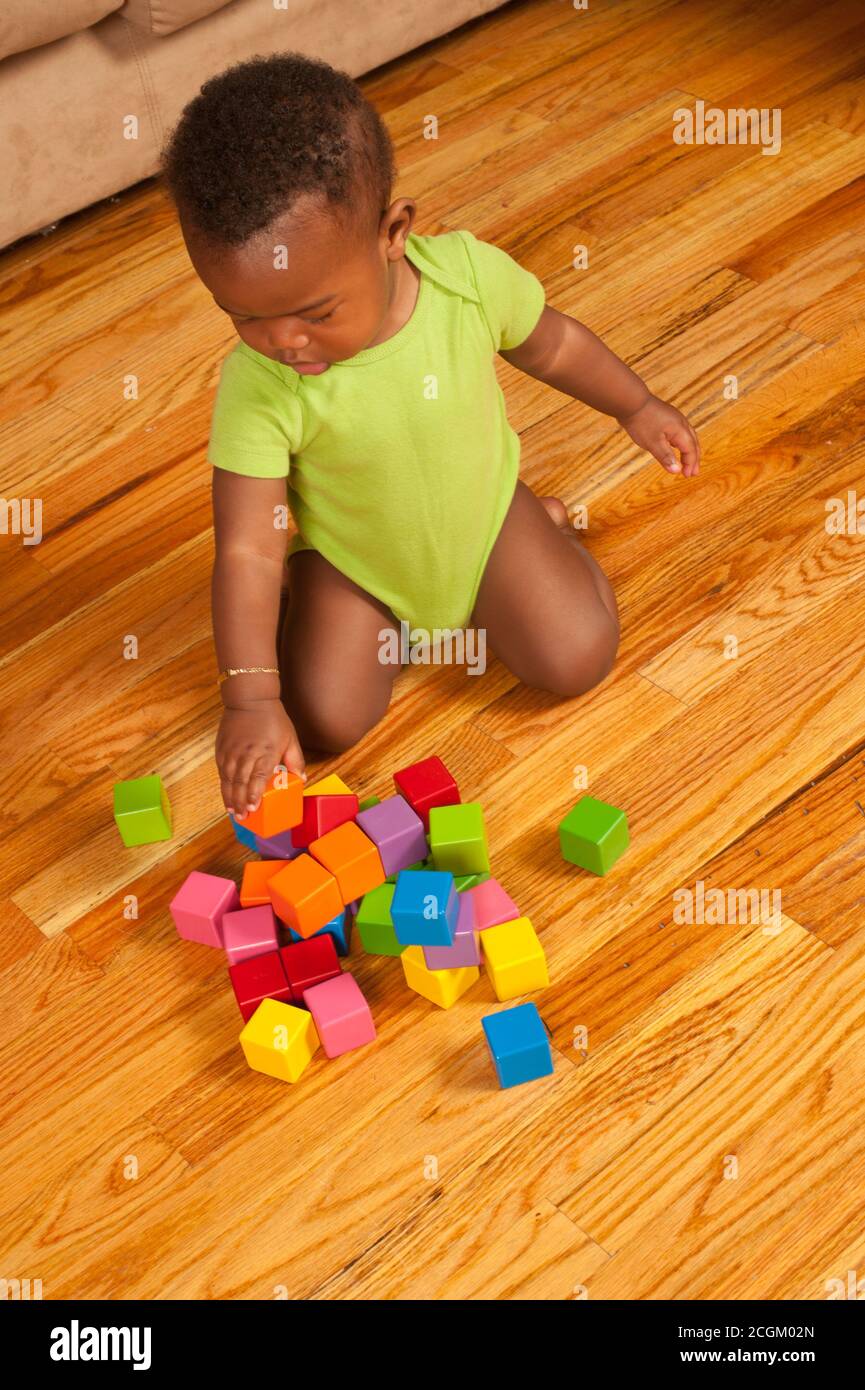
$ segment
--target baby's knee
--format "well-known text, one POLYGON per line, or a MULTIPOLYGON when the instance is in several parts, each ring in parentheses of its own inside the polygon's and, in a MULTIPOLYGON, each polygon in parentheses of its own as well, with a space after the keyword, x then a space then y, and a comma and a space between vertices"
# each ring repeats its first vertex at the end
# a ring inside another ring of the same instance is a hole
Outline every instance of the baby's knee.
POLYGON ((572 698, 586 693, 602 682, 610 672, 614 664, 619 642, 619 625, 615 618, 604 609, 598 616, 575 630, 569 640, 550 645, 537 663, 533 676, 528 682, 536 688, 564 697, 572 698))
POLYGON ((343 753, 355 745, 379 722, 387 708, 387 700, 353 698, 346 692, 332 690, 327 694, 320 693, 312 698, 301 698, 287 704, 289 714, 296 727, 301 744, 305 750, 329 754, 343 753))

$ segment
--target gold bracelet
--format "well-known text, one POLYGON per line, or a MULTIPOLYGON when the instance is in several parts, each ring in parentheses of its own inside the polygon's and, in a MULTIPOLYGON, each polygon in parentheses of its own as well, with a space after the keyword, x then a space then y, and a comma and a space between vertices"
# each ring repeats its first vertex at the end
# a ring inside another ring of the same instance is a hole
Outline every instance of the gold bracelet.
POLYGON ((218 687, 228 678, 240 674, 246 674, 269 673, 280 674, 279 668, 253 667, 251 668, 228 668, 219 674, 217 682, 218 687))

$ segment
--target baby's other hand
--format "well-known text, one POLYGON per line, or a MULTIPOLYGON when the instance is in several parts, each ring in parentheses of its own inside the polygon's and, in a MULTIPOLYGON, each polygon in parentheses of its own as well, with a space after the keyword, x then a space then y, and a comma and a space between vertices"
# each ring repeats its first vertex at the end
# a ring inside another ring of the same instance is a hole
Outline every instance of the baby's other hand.
POLYGON ((654 456, 668 472, 688 477, 698 474, 701 452, 697 435, 685 416, 673 406, 657 397, 652 396, 630 416, 619 417, 618 422, 639 446, 654 456), (681 462, 676 458, 673 450, 678 451, 681 462))
POLYGON ((280 764, 306 779, 303 754, 293 726, 280 699, 254 701, 247 706, 225 708, 220 722, 215 749, 224 803, 227 811, 239 820, 258 806, 265 784, 280 764))

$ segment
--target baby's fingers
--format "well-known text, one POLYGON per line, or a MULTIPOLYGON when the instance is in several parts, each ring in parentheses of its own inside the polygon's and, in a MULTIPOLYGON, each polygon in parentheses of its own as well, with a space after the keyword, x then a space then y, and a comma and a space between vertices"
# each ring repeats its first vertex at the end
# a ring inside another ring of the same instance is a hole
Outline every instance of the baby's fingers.
POLYGON ((666 437, 669 444, 680 453, 680 462, 679 469, 686 478, 692 476, 698 471, 699 457, 698 446, 695 433, 684 423, 679 427, 667 430, 666 437))
POLYGON ((254 804, 250 796, 250 783, 256 763, 256 755, 246 754, 238 758, 231 780, 229 792, 233 809, 232 814, 241 821, 246 815, 248 811, 254 809, 254 804))
POLYGON ((293 729, 285 745, 281 759, 282 764, 290 771, 294 772, 306 782, 307 778, 305 770, 305 759, 296 734, 293 729))

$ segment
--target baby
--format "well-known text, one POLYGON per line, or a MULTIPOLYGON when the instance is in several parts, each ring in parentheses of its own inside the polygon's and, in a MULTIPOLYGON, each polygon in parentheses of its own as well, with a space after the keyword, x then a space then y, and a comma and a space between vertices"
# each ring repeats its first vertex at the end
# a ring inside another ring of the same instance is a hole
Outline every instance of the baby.
POLYGON ((162 168, 194 269, 240 338, 222 363, 209 444, 214 517, 213 622, 223 704, 216 753, 225 807, 239 818, 257 806, 266 780, 280 763, 303 774, 304 749, 333 753, 355 744, 385 713, 400 664, 391 659, 397 632, 481 628, 496 656, 525 684, 566 697, 589 691, 611 671, 619 638, 617 606, 609 580, 570 528, 562 501, 536 495, 518 479, 519 439, 509 424, 494 368, 494 353, 530 375, 608 415, 670 472, 692 477, 699 465, 698 439, 684 415, 658 397, 584 325, 547 305, 541 281, 502 250, 462 229, 429 236, 413 231, 418 205, 410 196, 391 197, 396 175, 392 142, 380 116, 348 75, 295 52, 238 63, 206 83, 185 109, 163 152, 162 168), (298 531, 287 547, 288 510, 298 531))

